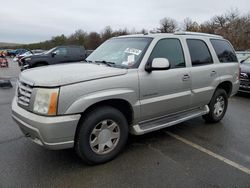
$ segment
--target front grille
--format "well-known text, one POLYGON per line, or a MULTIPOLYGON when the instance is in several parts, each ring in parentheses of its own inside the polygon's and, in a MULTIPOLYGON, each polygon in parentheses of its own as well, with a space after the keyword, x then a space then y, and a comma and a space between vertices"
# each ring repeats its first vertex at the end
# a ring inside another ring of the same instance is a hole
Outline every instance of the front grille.
POLYGON ((32 87, 32 86, 24 82, 20 81, 18 84, 17 93, 18 99, 18 103, 23 106, 28 107, 30 103, 30 100, 33 88, 32 87))
POLYGON ((243 81, 250 81, 250 74, 248 73, 241 73, 240 76, 240 80, 243 81))

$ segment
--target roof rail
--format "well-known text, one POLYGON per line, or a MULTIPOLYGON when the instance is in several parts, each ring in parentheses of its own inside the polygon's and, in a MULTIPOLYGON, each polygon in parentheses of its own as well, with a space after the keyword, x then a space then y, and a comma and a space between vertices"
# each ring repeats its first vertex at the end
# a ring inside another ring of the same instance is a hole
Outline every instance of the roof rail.
POLYGON ((224 38, 222 36, 213 34, 204 33, 198 32, 193 32, 181 31, 177 31, 173 33, 176 35, 189 35, 204 36, 211 37, 220 38, 224 38))

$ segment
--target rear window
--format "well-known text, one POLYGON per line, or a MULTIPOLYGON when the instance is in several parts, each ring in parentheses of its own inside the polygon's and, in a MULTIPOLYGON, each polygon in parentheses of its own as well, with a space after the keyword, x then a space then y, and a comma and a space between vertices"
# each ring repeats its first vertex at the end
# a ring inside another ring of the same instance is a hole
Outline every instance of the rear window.
POLYGON ((192 64, 192 66, 200 66, 210 64, 214 63, 213 62, 210 52, 205 42, 201 40, 197 39, 187 39, 187 43, 189 50, 191 58, 192 64))
POLYGON ((224 40, 214 39, 210 39, 210 40, 215 51, 219 60, 221 63, 234 62, 238 62, 236 55, 233 48, 232 47, 229 42, 228 42, 224 40))

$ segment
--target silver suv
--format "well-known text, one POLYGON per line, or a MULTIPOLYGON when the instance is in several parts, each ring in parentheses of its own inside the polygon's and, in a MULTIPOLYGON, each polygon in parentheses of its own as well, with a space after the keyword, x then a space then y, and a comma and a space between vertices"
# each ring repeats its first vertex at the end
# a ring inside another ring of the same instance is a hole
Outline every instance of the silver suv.
POLYGON ((16 95, 12 104, 12 116, 26 136, 30 138, 36 143, 50 149, 61 149, 74 147, 78 155, 88 163, 95 164, 107 162, 117 155, 125 145, 129 133, 139 135, 164 128, 196 117, 201 116, 208 122, 217 122, 222 119, 227 109, 228 98, 237 92, 239 85, 239 64, 232 46, 228 41, 219 36, 200 33, 179 32, 172 34, 158 34, 132 35, 112 38, 104 43, 87 58, 85 63, 67 64, 36 68, 22 72, 19 77, 16 95))

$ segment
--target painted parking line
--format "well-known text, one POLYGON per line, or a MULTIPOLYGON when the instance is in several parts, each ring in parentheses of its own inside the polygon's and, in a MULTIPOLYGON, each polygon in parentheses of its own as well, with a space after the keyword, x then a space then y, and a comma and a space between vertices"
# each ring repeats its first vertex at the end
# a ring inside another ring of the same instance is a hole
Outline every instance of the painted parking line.
POLYGON ((201 146, 190 141, 175 134, 168 131, 166 131, 167 134, 172 137, 192 147, 213 157, 239 170, 250 175, 250 169, 239 164, 226 158, 211 151, 201 146))

